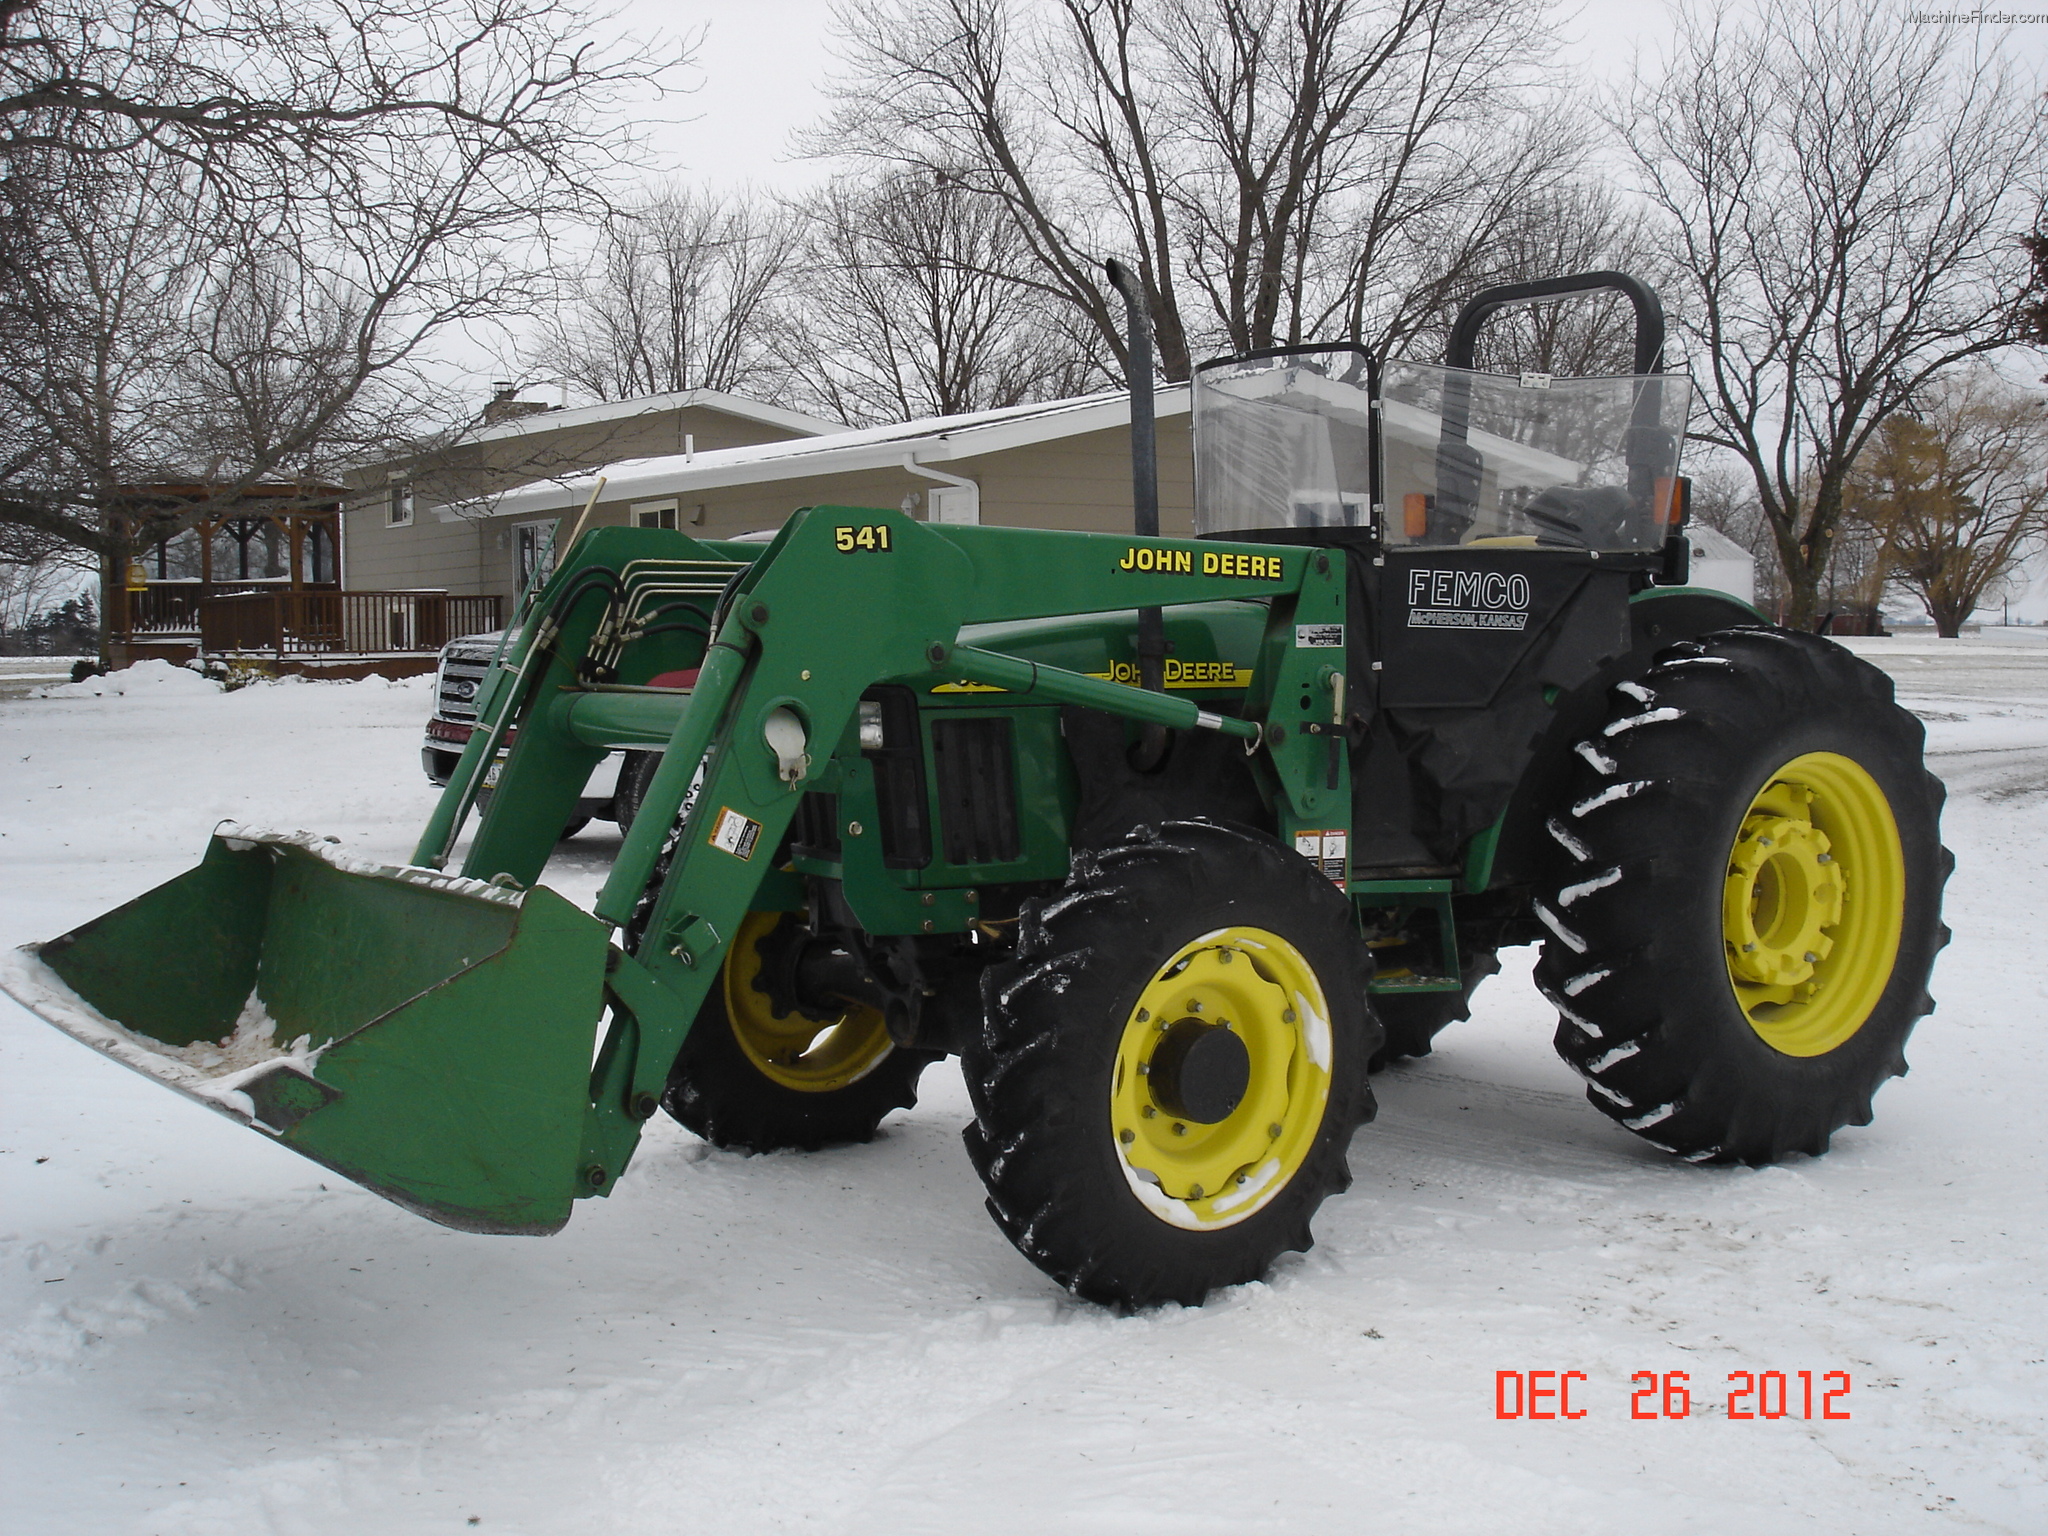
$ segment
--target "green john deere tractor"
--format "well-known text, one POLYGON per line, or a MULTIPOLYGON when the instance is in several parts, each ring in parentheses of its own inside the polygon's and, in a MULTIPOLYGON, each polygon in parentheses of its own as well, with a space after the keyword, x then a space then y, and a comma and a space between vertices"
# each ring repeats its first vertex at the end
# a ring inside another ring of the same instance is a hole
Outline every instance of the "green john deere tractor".
POLYGON ((1061 1285, 1105 1302, 1196 1301, 1307 1245, 1317 1206, 1348 1184, 1347 1147, 1372 1112, 1371 1064, 1427 1051, 1507 944, 1541 943, 1537 980, 1560 1014, 1556 1044, 1601 1112, 1685 1160, 1754 1163, 1823 1150, 1902 1063, 1941 942, 1940 792, 1884 676, 1826 640, 1773 627, 1731 596, 1687 586, 1679 453, 1690 386, 1662 369, 1662 312, 1641 283, 1600 273, 1487 291, 1458 318, 1448 366, 1379 360, 1351 346, 1282 349, 1211 362, 1196 375, 1197 537, 1157 538, 1147 375, 1133 378, 1138 537, 918 523, 896 511, 820 505, 797 514, 765 548, 627 527, 589 531, 525 608, 485 683, 477 730, 408 868, 362 866, 314 838, 221 827, 196 870, 16 959, 8 990, 72 1035, 429 1217, 473 1232, 548 1233, 625 1173, 645 1122, 663 1109, 718 1146, 761 1151, 867 1138, 939 1055, 959 1055, 975 1110, 965 1141, 1003 1234, 1061 1285), (1633 375, 1587 380, 1474 372, 1474 337, 1500 306, 1606 289, 1626 295, 1638 317, 1633 375), (594 762, 622 747, 662 754, 594 913, 535 884, 594 762), (457 875, 444 870, 487 773, 495 787, 457 875))

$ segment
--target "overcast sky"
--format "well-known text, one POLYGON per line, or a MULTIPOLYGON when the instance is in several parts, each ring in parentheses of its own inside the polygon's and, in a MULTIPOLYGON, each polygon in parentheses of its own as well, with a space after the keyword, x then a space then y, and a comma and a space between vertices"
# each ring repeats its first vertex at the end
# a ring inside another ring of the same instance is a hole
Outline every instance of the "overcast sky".
MULTIPOLYGON (((791 134, 818 118, 824 107, 821 85, 833 65, 830 49, 832 0, 626 0, 624 18, 641 33, 704 29, 696 92, 669 102, 648 126, 649 137, 674 172, 722 186, 748 182, 792 190, 821 177, 821 166, 797 158, 788 147, 791 134)), ((1585 63, 1595 74, 1609 76, 1625 70, 1636 48, 1655 53, 1668 29, 1668 7, 1659 0, 1567 0, 1555 9, 1566 44, 1560 63, 1585 63)), ((1986 42, 2048 62, 2048 24, 1986 28, 1986 42)), ((1902 10, 1976 7, 1957 0, 1882 0, 1902 10)), ((2012 0, 2011 9, 2034 12, 2035 4, 2012 0)))
MULTIPOLYGON (((818 163, 799 159, 790 148, 790 136, 824 111, 822 85, 831 68, 831 0, 628 0, 623 16, 637 33, 704 29, 694 93, 667 102, 646 131, 664 161, 678 174, 723 186, 746 182, 791 189, 808 185, 824 173, 818 163)), ((1561 7, 1566 60, 1584 60, 1602 72, 1624 68, 1637 41, 1653 48, 1665 25, 1665 8, 1656 0, 1586 0, 1561 7)))

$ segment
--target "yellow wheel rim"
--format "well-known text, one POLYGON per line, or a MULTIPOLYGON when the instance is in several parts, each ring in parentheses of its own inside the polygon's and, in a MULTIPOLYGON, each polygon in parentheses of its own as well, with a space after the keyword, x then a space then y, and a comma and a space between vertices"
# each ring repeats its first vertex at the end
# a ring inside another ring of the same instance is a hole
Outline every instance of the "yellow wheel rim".
POLYGON ((778 1016, 767 993, 755 985, 764 967, 758 946, 787 916, 776 912, 750 912, 733 943, 723 971, 724 999, 734 1038, 745 1055, 763 1075, 779 1085, 796 1091, 822 1093, 843 1088, 872 1071, 894 1048, 883 1017, 876 1008, 862 1006, 822 1022, 795 1012, 778 1016))
POLYGON ((1783 1054, 1810 1058, 1832 1051, 1854 1036, 1875 1007, 1891 976, 1902 931, 1906 878, 1901 840, 1886 794, 1866 770, 1848 757, 1822 752, 1797 757, 1775 772, 1750 803, 1729 856, 1723 899, 1724 945, 1728 975, 1739 1005, 1758 1036, 1783 1054))
POLYGON ((1197 1230, 1227 1227, 1256 1213, 1285 1187, 1308 1156, 1322 1127, 1330 1086, 1332 1035, 1325 995, 1311 966, 1292 944, 1265 929, 1234 927, 1211 933, 1182 947, 1144 986, 1122 1030, 1108 1108, 1114 1143, 1131 1190, 1154 1215, 1175 1226, 1197 1230))

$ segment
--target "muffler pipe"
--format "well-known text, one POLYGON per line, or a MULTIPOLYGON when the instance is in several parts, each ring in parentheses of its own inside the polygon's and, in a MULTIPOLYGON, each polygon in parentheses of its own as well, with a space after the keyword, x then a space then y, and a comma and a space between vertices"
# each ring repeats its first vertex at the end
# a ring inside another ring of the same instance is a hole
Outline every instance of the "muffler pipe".
MULTIPOLYGON (((1113 258, 1105 261, 1105 275, 1125 300, 1127 325, 1127 376, 1130 393, 1130 430, 1134 507, 1134 532, 1141 537, 1159 537, 1158 478, 1152 328, 1143 285, 1130 270, 1113 258)), ((1141 607, 1137 612, 1136 658, 1140 686, 1148 691, 1165 692, 1164 663, 1167 649, 1161 608, 1141 607)), ((1170 739, 1165 726, 1145 724, 1130 755, 1131 765, 1140 772, 1151 772, 1164 762, 1170 739)))

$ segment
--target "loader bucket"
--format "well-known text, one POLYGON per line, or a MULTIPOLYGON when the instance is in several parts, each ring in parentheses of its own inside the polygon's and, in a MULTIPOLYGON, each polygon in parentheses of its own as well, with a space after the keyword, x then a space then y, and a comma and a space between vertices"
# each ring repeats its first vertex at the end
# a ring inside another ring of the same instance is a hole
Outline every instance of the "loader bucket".
POLYGON ((16 953, 4 989, 59 1028, 126 1065, 256 1129, 411 1210, 463 1231, 542 1234, 564 1225, 578 1186, 594 1041, 603 999, 608 933, 602 924, 544 887, 519 893, 422 870, 356 865, 309 836, 264 834, 229 826, 218 830, 200 866, 58 939, 16 953))

